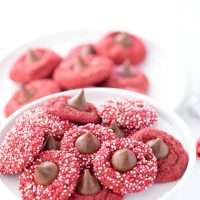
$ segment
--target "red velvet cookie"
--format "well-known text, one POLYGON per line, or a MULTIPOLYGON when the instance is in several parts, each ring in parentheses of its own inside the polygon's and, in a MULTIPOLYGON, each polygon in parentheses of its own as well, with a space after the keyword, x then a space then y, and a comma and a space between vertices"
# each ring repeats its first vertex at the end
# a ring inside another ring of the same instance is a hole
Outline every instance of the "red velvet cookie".
POLYGON ((157 173, 157 166, 156 159, 151 149, 146 145, 142 143, 129 138, 124 138, 120 139, 117 139, 109 142, 105 142, 97 154, 93 163, 95 175, 100 181, 104 187, 113 190, 113 192, 123 195, 126 194, 134 193, 142 191, 146 189, 151 185, 152 185, 156 177, 157 173))
MULTIPOLYGON (((31 111, 27 111, 26 114, 24 114, 26 118, 24 120, 33 125, 34 126, 29 128, 38 127, 36 128, 39 129, 43 132, 45 137, 46 137, 49 135, 51 135, 56 138, 62 138, 65 132, 69 130, 70 128, 75 126, 75 125, 67 120, 63 120, 59 117, 54 115, 47 112, 46 108, 40 107, 37 108, 31 111)), ((29 127, 27 127, 28 130, 29 127)))
POLYGON ((81 124, 94 123, 96 124, 99 123, 99 118, 98 116, 96 107, 92 104, 85 101, 84 91, 82 90, 80 93, 73 97, 66 96, 62 96, 54 98, 49 99, 45 104, 49 113, 58 116, 62 119, 68 120, 72 122, 81 124))
POLYGON ((81 45, 80 45, 71 50, 68 54, 66 58, 66 59, 70 59, 70 58, 79 56, 79 55, 83 56, 92 55, 97 55, 95 48, 92 44, 83 44, 81 45))
POLYGON ((96 84, 103 81, 107 78, 108 78, 111 73, 113 66, 113 64, 111 60, 105 57, 99 56, 80 56, 80 55, 76 57, 72 57, 71 59, 64 60, 55 71, 53 77, 56 82, 62 87, 66 89, 80 88, 83 87, 90 85, 96 84))
POLYGON ((124 128, 131 129, 140 129, 142 128, 151 126, 156 123, 157 119, 157 114, 156 112, 151 106, 140 100, 135 99, 115 98, 114 99, 110 99, 103 102, 100 106, 98 112, 99 115, 102 119, 104 123, 109 123, 113 120, 115 120, 118 125, 124 128))
POLYGON ((44 134, 45 138, 46 137, 49 135, 51 135, 56 138, 62 138, 65 132, 69 130, 71 128, 75 126, 76 125, 72 123, 67 120, 63 120, 59 117, 51 114, 47 112, 46 108, 42 107, 38 107, 38 108, 28 111, 24 114, 24 121, 28 121, 26 123, 28 124, 26 128, 30 128, 34 129, 36 127, 41 130, 44 134), (31 126, 29 127, 29 123, 33 126, 31 126))
POLYGON ((17 91, 6 105, 5 110, 6 117, 12 114, 15 111, 28 103, 45 96, 55 93, 60 92, 61 90, 57 83, 55 81, 48 79, 42 79, 38 80, 32 81, 31 82, 23 86, 17 91))
POLYGON ((74 151, 77 155, 81 168, 90 168, 91 164, 103 142, 108 141, 115 139, 116 139, 116 134, 110 129, 106 127, 104 127, 98 124, 97 125, 93 124, 88 124, 84 126, 80 126, 76 128, 73 128, 66 132, 65 136, 64 137, 61 142, 61 150, 65 150, 74 153, 74 151))
POLYGON ((144 60, 146 56, 146 50, 144 45, 142 41, 137 37, 128 33, 122 32, 111 32, 105 36, 97 43, 95 47, 97 52, 101 55, 106 56, 110 58, 117 64, 121 64, 127 59, 128 59, 134 64, 138 64, 144 60))
POLYGON ((123 196, 120 195, 115 193, 110 190, 106 189, 103 189, 101 192, 95 195, 83 195, 76 193, 73 194, 71 198, 70 196, 70 200, 123 200, 123 196))
POLYGON ((19 180, 20 184, 19 188, 21 195, 24 200, 37 199, 47 200, 54 199, 65 200, 69 198, 74 191, 78 177, 79 177, 80 168, 76 158, 70 154, 63 151, 62 152, 58 151, 47 151, 40 154, 39 158, 28 168, 24 170, 24 171, 20 176, 19 180))
POLYGON ((61 57, 54 52, 48 49, 33 49, 35 50, 30 50, 21 56, 15 63, 12 68, 10 72, 10 78, 15 81, 18 82, 22 83, 26 83, 36 79, 45 78, 52 74, 53 71, 58 65, 61 61, 61 57))
POLYGON ((61 139, 66 131, 75 125, 67 120, 62 120, 57 116, 47 113, 46 109, 41 107, 25 112, 21 117, 17 119, 15 126, 9 131, 4 141, 0 146, 0 172, 4 174, 12 174, 21 172, 27 165, 29 165, 42 149, 45 138, 51 135, 57 139, 61 139))
POLYGON ((54 115, 47 112, 46 108, 37 108, 36 107, 35 112, 34 116, 31 112, 26 116, 27 121, 29 120, 32 124, 36 124, 38 128, 44 132, 44 136, 46 137, 49 135, 51 135, 56 138, 62 138, 65 132, 69 130, 70 128, 75 126, 75 125, 67 120, 63 120, 59 117, 54 115))
POLYGON ((111 76, 104 82, 104 86, 106 87, 121 88, 133 87, 133 88, 137 89, 143 93, 145 93, 147 92, 149 87, 149 83, 147 78, 145 74, 138 68, 130 64, 130 63, 126 61, 123 64, 113 69, 111 76))
POLYGON ((147 128, 139 131, 135 134, 133 135, 133 139, 135 139, 141 141, 150 145, 154 152, 154 153, 158 160, 157 162, 158 164, 158 173, 157 177, 155 181, 157 183, 162 183, 174 181, 182 177, 187 167, 188 161, 188 155, 181 143, 176 139, 172 136, 163 131, 156 129, 151 128, 147 128))
POLYGON ((16 124, 7 134, 3 142, 0 146, 0 173, 5 174, 12 174, 19 173, 26 167, 30 164, 31 164, 34 159, 39 153, 43 143, 44 139, 44 134, 45 134, 41 128, 40 130, 40 126, 37 126, 41 123, 38 120, 34 121, 29 118, 31 118, 35 120, 34 118, 37 114, 39 109, 35 109, 37 110, 28 111, 21 116, 21 117, 17 119, 16 124))

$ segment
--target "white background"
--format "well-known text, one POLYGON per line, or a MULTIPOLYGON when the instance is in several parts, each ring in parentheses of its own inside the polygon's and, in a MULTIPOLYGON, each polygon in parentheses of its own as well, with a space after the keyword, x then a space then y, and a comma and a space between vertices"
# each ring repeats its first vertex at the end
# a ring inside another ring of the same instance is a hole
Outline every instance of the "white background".
MULTIPOLYGON (((49 33, 65 30, 78 29, 123 29, 131 31, 139 35, 141 34, 158 41, 161 45, 165 45, 178 60, 182 63, 183 69, 187 71, 188 84, 187 87, 187 95, 179 111, 181 115, 186 121, 190 127, 195 138, 200 137, 200 131, 199 120, 196 120, 189 115, 186 108, 188 98, 192 95, 193 88, 200 87, 199 81, 200 75, 200 1, 188 0, 139 0, 85 0, 5 0, 0 0, 0 59, 19 46, 33 39, 49 33)), ((193 200, 200 199, 198 190, 200 178, 200 163, 197 163, 196 168, 186 187, 174 199, 180 199, 185 200, 189 198, 193 200)), ((1 199, 7 200, 0 188, 0 193, 1 199)))

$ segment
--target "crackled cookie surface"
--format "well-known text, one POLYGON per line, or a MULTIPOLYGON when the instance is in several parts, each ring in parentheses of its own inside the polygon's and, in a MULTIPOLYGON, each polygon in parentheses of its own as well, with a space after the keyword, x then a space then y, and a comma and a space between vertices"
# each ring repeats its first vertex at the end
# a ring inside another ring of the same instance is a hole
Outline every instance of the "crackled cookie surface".
POLYGON ((144 60, 146 56, 146 50, 144 45, 142 41, 137 37, 128 33, 124 32, 111 32, 102 38, 95 46, 97 52, 101 55, 106 56, 110 58, 117 64, 122 64, 125 60, 129 59, 133 64, 138 64, 144 60))
POLYGON ((132 138, 141 141, 150 145, 153 150, 156 157, 157 157, 158 167, 158 173, 155 182, 160 183, 169 182, 174 181, 180 178, 181 178, 185 171, 188 163, 188 155, 181 143, 171 135, 170 135, 163 131, 156 129, 150 128, 145 129, 141 130, 134 134, 132 138))
POLYGON ((112 61, 108 58, 101 56, 91 55, 85 56, 79 55, 79 56, 64 60, 55 71, 53 77, 56 82, 62 87, 66 89, 71 89, 84 87, 90 85, 96 84, 101 82, 108 78, 111 73, 113 66, 114 66, 112 61))
POLYGON ((48 49, 34 49, 28 51, 21 56, 15 63, 12 68, 10 72, 10 78, 15 81, 18 82, 22 83, 26 83, 36 79, 45 78, 49 76, 62 60, 61 57, 54 52, 48 49))
POLYGON ((72 49, 68 54, 66 58, 67 59, 71 59, 69 58, 75 57, 79 55, 83 56, 92 55, 97 55, 97 53, 93 44, 83 44, 81 45, 80 45, 72 49))
POLYGON ((68 120, 72 122, 81 124, 94 123, 96 124, 99 123, 99 118, 96 107, 91 103, 86 102, 84 92, 84 90, 82 90, 74 96, 72 97, 67 96, 63 96, 52 98, 47 101, 45 105, 49 113, 58 116, 64 120, 68 120))
POLYGON ((107 87, 120 88, 124 88, 125 90, 128 86, 128 88, 133 88, 136 90, 140 91, 141 93, 145 93, 148 91, 149 85, 148 80, 145 74, 139 68, 132 65, 131 65, 129 61, 125 61, 123 64, 113 69, 111 76, 105 81, 103 85, 107 87))
POLYGON ((15 111, 26 104, 31 102, 37 99, 51 94, 56 93, 61 91, 61 89, 58 84, 54 81, 50 79, 39 79, 41 80, 36 80, 32 81, 27 84, 22 86, 13 96, 7 104, 6 103, 5 112, 6 116, 8 116, 12 114, 15 111))

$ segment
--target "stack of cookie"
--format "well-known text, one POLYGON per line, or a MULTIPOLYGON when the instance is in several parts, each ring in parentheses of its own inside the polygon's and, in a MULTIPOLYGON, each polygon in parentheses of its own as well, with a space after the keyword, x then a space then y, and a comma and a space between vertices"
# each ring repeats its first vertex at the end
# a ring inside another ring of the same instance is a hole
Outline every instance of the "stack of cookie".
POLYGON ((22 87, 18 90, 7 104, 5 110, 6 117, 8 116, 22 106, 38 98, 64 90, 88 87, 107 87, 127 89, 146 94, 148 92, 149 86, 148 78, 138 66, 146 58, 146 50, 142 41, 137 37, 131 34, 123 32, 111 32, 98 41, 96 44, 83 44, 71 50, 66 57, 62 58, 56 53, 51 50, 38 48, 27 51, 14 63, 10 73, 10 78, 16 82, 22 84, 22 87))
POLYGON ((84 90, 74 96, 61 96, 49 99, 42 106, 26 112, 22 116, 18 118, 15 125, 7 134, 3 142, 0 146, 0 173, 8 175, 20 173, 19 182, 20 183, 19 190, 23 200, 29 200, 35 199, 50 200, 98 200, 102 199, 107 200, 119 200, 123 199, 123 195, 130 194, 134 194, 145 190, 155 183, 164 183, 178 180, 184 173, 188 163, 188 155, 180 142, 172 136, 165 132, 151 127, 155 125, 159 117, 154 108, 142 101, 137 99, 129 99, 117 98, 106 100, 97 108, 93 104, 86 101, 84 94, 84 90))

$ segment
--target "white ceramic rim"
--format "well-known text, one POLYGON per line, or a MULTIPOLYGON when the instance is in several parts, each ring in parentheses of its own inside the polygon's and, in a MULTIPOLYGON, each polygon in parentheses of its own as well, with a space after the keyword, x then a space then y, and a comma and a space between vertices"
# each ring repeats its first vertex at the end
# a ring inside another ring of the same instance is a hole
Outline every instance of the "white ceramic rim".
MULTIPOLYGON (((126 98, 126 94, 130 93, 134 94, 135 97, 140 99, 146 102, 162 113, 166 116, 170 116, 171 121, 176 121, 177 125, 181 127, 185 132, 185 136, 187 140, 187 141, 189 160, 187 168, 183 176, 175 186, 170 191, 166 193, 163 197, 159 198, 159 200, 163 200, 170 199, 170 196, 172 196, 174 192, 181 188, 181 187, 187 180, 190 175, 195 164, 196 156, 195 143, 189 129, 182 119, 175 113, 172 111, 167 110, 154 100, 149 97, 146 96, 138 93, 126 90, 121 89, 101 88, 84 88, 85 92, 87 93, 87 91, 96 93, 99 92, 104 92, 109 93, 112 89, 112 93, 116 93, 117 94, 122 93, 126 98)), ((55 97, 62 95, 69 95, 68 92, 72 95, 81 90, 79 89, 75 89, 77 90, 71 90, 47 96, 30 103, 26 105, 17 111, 13 114, 1 125, 0 130, 0 134, 2 131, 6 126, 6 125, 10 123, 18 117, 27 110, 29 110, 35 107, 50 98, 55 97)), ((11 193, 6 186, 2 183, 1 178, 0 181, 0 188, 4 190, 7 190, 9 195, 11 193)), ((12 200, 18 200, 20 199, 13 194, 12 195, 12 200)))

